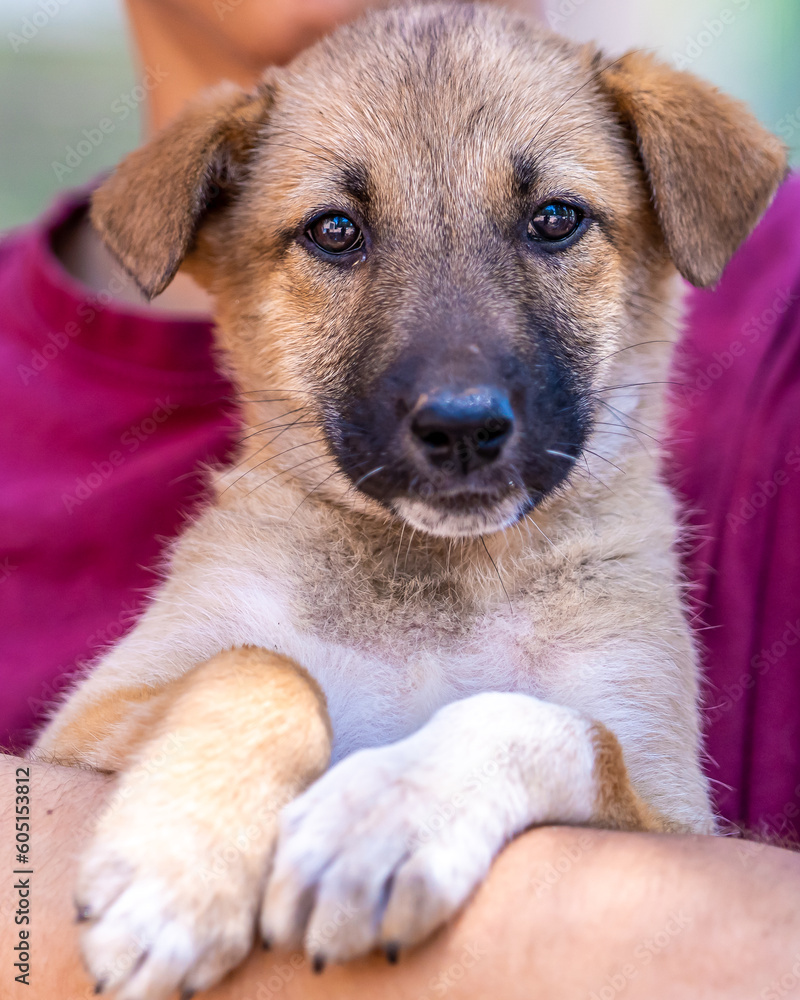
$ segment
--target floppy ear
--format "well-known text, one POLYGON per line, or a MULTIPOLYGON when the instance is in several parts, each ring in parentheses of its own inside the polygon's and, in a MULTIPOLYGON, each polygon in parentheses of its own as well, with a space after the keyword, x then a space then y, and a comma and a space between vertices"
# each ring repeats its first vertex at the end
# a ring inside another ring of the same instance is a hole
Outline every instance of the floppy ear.
POLYGON ((149 299, 158 294, 170 283, 192 244, 204 215, 220 196, 230 192, 240 178, 272 102, 272 92, 268 84, 261 84, 255 93, 247 93, 231 84, 223 84, 191 104, 172 122, 143 147, 126 157, 96 192, 92 200, 91 219, 106 244, 149 299))
POLYGON ((785 147, 759 123, 744 104, 719 92, 716 88, 689 73, 678 71, 643 53, 631 52, 599 71, 600 86, 611 96, 623 121, 632 129, 652 193, 653 202, 671 258, 681 273, 696 286, 707 286, 717 281, 732 254, 754 228, 787 171, 785 147))

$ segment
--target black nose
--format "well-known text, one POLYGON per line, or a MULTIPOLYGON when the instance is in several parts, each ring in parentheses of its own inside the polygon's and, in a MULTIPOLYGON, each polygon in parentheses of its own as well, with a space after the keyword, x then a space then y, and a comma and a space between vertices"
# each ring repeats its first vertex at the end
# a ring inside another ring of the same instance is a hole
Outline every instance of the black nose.
POLYGON ((430 464, 448 471, 466 474, 474 469, 490 464, 498 458, 513 429, 513 412, 507 396, 496 388, 478 386, 458 392, 442 390, 421 397, 412 413, 411 432, 430 464))

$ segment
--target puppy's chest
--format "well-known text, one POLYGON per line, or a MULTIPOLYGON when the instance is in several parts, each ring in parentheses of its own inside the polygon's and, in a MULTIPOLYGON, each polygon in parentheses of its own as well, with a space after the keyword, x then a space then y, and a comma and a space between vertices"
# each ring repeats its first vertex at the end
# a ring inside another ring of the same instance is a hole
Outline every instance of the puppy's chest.
POLYGON ((361 747, 386 744, 405 737, 417 729, 445 704, 487 690, 524 690, 540 694, 530 662, 513 636, 496 634, 487 622, 470 632, 456 638, 436 633, 403 635, 391 629, 391 641, 365 638, 361 643, 344 645, 338 642, 298 633, 295 656, 320 683, 326 695, 335 737, 334 756, 343 756, 361 747))
POLYGON ((268 644, 298 661, 317 679, 326 694, 335 736, 335 756, 343 756, 360 747, 389 743, 412 733, 444 704, 485 690, 523 690, 541 694, 530 652, 534 621, 524 608, 510 608, 507 603, 483 603, 466 594, 452 579, 427 579, 422 575, 411 584, 401 583, 395 593, 381 582, 352 579, 335 587, 309 587, 300 577, 270 596, 266 628, 271 632, 274 621, 280 624, 268 644))

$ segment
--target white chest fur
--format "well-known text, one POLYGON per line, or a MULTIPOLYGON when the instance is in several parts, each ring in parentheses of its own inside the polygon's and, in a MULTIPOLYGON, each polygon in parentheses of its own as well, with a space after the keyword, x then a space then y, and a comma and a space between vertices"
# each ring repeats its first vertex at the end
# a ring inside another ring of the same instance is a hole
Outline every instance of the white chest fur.
POLYGON ((302 629, 292 622, 292 610, 287 599, 263 592, 250 594, 248 641, 293 657, 318 681, 326 696, 334 732, 334 756, 336 760, 359 748, 395 742, 416 730, 441 706, 469 695, 488 690, 540 692, 529 657, 522 650, 522 638, 530 632, 530 623, 516 622, 517 616, 506 606, 483 616, 453 637, 434 630, 425 635, 404 627, 403 621, 387 621, 381 635, 366 623, 362 641, 344 643, 316 628, 302 629))

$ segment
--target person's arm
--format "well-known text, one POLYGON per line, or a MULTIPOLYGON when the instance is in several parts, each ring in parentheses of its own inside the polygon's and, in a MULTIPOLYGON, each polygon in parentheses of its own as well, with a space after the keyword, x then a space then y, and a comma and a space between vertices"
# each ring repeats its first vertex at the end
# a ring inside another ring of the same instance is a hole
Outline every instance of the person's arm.
MULTIPOLYGON (((302 956, 255 951, 246 964, 207 996, 222 1000, 350 1000, 354 997, 393 1000, 496 998, 507 1000, 611 1000, 621 994, 628 1000, 684 997, 773 1000, 800 986, 800 854, 719 838, 624 834, 582 829, 542 828, 516 839, 497 860, 487 881, 460 919, 424 947, 402 956, 395 967, 378 956, 315 976, 302 956)), ((81 967, 71 891, 77 857, 88 841, 93 819, 111 791, 112 780, 89 772, 0 757, 0 826, 4 863, 1 911, 3 996, 66 1000, 93 997, 93 985, 81 967), (16 768, 30 768, 32 876, 14 875, 16 768), (30 931, 30 986, 15 985, 12 952, 20 926, 30 931), (14 882, 30 877, 31 924, 15 924, 19 895, 14 882)))

